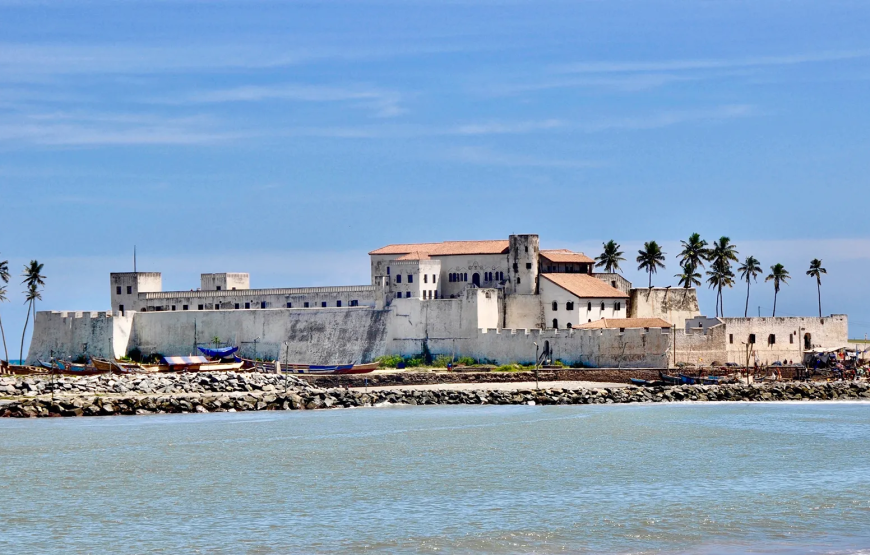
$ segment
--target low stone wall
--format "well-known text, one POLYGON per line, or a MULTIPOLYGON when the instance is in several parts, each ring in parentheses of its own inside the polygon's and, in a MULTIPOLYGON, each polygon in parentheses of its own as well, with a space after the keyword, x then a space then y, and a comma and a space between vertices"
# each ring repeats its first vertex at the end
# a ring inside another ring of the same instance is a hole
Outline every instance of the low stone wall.
POLYGON ((123 377, 65 378, 55 382, 39 378, 0 378, 0 391, 9 397, 0 401, 0 417, 92 416, 124 414, 189 413, 365 407, 386 404, 430 405, 519 404, 564 405, 698 401, 858 400, 870 400, 870 384, 863 382, 780 383, 769 385, 752 385, 686 386, 645 388, 629 387, 567 390, 559 388, 536 390, 484 390, 466 391, 444 390, 375 390, 367 392, 340 388, 326 389, 313 387, 291 376, 233 373, 123 377))
MULTIPOLYGON (((382 374, 332 375, 321 375, 301 374, 296 376, 309 383, 321 387, 344 387, 421 385, 465 383, 500 383, 535 382, 534 371, 521 372, 406 372, 382 374)), ((540 381, 584 381, 608 383, 630 383, 630 378, 653 380, 659 379, 659 369, 539 369, 538 374, 540 381)))

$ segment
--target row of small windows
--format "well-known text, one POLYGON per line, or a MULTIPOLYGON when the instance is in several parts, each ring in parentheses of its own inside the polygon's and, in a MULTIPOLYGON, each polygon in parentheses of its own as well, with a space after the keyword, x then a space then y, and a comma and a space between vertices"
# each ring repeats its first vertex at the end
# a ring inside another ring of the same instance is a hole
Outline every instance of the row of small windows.
MULTIPOLYGON (((395 277, 395 283, 402 283, 402 275, 398 273, 395 277)), ((429 283, 429 274, 423 274, 423 283, 429 283)), ((407 283, 413 283, 413 274, 409 274, 407 277, 407 283)), ((436 275, 432 273, 431 277, 431 281, 433 284, 436 283, 436 275)))
MULTIPOLYGON (((116 286, 116 294, 121 296, 122 292, 122 286, 116 286)), ((132 286, 127 286, 126 289, 126 294, 132 294, 132 286)))
POLYGON ((468 273, 450 273, 448 277, 449 277, 449 282, 468 282, 468 273))
MULTIPOLYGON (((776 334, 769 334, 766 342, 770 345, 776 344, 776 334)), ((756 334, 749 334, 747 339, 748 344, 756 344, 756 334)), ((789 336, 789 344, 794 344, 795 335, 790 333, 789 336)), ((734 335, 729 333, 729 344, 734 344, 734 335)), ((805 343, 809 344, 809 333, 805 338, 805 343)))
MULTIPOLYGON (((423 294, 423 299, 438 299, 438 292, 434 290, 425 290, 421 293, 423 294)), ((396 298, 411 298, 412 295, 410 291, 403 293, 398 291, 396 294, 396 298)))
MULTIPOLYGON (((143 307, 142 312, 153 311, 164 311, 163 307, 143 307)), ((359 307, 359 301, 355 299, 349 302, 349 307, 359 307)), ((260 309, 268 308, 269 304, 265 301, 260 301, 260 309)), ((242 303, 234 303, 234 309, 238 310, 242 308, 242 303)), ((251 309, 251 302, 244 302, 244 309, 251 309)), ((335 307, 342 307, 343 304, 341 300, 336 300, 335 307)), ((320 305, 323 308, 328 308, 328 302, 322 301, 320 305)), ((310 302, 303 302, 303 308, 310 308, 310 302)), ((293 308, 292 302, 286 302, 286 308, 293 308)), ((198 310, 204 310, 206 305, 198 304, 198 310)), ((189 305, 182 305, 182 310, 187 312, 189 305)), ((220 304, 215 304, 212 309, 220 310, 220 304)), ((177 311, 177 305, 171 305, 171 311, 177 311)), ((124 305, 119 305, 119 310, 124 313, 124 305)))
MULTIPOLYGON (((566 302, 565 310, 570 311, 574 311, 574 302, 566 302)), ((621 302, 615 302, 614 305, 614 311, 621 311, 621 302)), ((558 308, 558 302, 554 301, 552 303, 552 310, 557 312, 558 308)), ((587 311, 592 311, 592 302, 587 302, 587 311)), ((600 306, 600 310, 605 310, 605 303, 601 301, 600 306)))

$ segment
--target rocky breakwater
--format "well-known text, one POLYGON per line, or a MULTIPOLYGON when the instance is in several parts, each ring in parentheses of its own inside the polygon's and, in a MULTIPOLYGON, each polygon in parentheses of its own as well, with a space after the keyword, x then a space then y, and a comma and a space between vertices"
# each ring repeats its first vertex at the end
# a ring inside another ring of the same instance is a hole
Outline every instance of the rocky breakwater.
POLYGON ((40 377, 0 378, 0 416, 21 417, 126 415, 165 413, 224 412, 268 410, 303 410, 375 406, 389 404, 425 405, 489 404, 562 405, 704 401, 744 401, 870 400, 870 384, 865 382, 787 383, 756 385, 681 386, 648 388, 626 387, 579 389, 454 390, 449 388, 432 390, 351 390, 340 388, 325 389, 312 386, 295 377, 270 374, 234 373, 203 374, 173 374, 50 379, 40 377))

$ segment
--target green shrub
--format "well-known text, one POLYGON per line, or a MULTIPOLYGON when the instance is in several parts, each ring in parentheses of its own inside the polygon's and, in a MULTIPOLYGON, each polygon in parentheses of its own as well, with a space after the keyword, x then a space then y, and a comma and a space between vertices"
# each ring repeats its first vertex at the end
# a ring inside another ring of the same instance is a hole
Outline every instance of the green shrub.
POLYGON ((465 356, 467 357, 460 357, 457 361, 457 365, 466 366, 471 366, 476 364, 476 363, 475 359, 465 356))
POLYGON ((551 364, 557 368, 564 368, 566 365, 560 360, 556 360, 551 364))
POLYGON ((399 363, 403 362, 403 357, 399 355, 387 355, 376 358, 376 362, 378 362, 381 367, 390 368, 396 368, 399 363))
POLYGON ((446 368, 453 360, 451 356, 445 355, 439 355, 433 360, 432 365, 433 367, 442 368, 446 368))

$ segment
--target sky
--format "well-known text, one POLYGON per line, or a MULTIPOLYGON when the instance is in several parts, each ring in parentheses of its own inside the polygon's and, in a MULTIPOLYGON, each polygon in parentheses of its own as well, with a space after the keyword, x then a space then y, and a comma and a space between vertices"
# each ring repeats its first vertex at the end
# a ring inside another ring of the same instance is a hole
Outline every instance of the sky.
MULTIPOLYGON (((468 1, 0 0, 0 260, 8 259, 14 275, 0 308, 11 357, 16 359, 25 317, 20 271, 31 258, 45 263, 46 286, 38 310, 106 310, 109 306, 108 272, 132 270, 132 246, 137 245, 139 270, 162 271, 164 290, 197 288, 199 272, 250 271, 252 287, 363 284, 370 282, 367 252, 389 243, 506 238, 510 233, 538 233, 543 248, 572 248, 596 257, 603 242, 614 238, 626 251, 625 276, 640 286, 646 283, 633 260, 644 241, 657 240, 667 254, 666 268, 653 278, 655 286, 676 285, 678 242, 696 231, 710 242, 725 234, 736 244, 741 258, 753 254, 765 268, 781 262, 793 275, 777 300, 777 315, 814 315, 819 311, 815 282, 804 274, 812 258, 823 260, 822 311, 849 314, 852 338, 870 333, 868 200, 870 167, 870 4, 865 1, 690 0, 468 1)), ((750 313, 771 315, 774 287, 762 280, 751 284, 750 313)), ((741 316, 746 306, 745 283, 724 292, 725 315, 741 316)), ((702 313, 714 314, 714 294, 705 287, 699 291, 702 313)))

